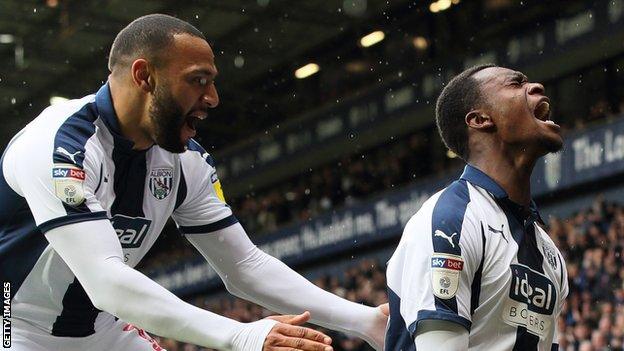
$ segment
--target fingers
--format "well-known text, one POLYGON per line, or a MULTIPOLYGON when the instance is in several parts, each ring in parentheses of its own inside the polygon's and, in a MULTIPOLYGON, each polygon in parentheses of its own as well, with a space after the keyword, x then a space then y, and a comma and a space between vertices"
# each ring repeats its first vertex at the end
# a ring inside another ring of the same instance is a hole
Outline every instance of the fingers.
POLYGON ((275 328, 279 332, 284 335, 297 338, 304 339, 312 340, 321 343, 327 344, 331 344, 331 338, 323 333, 312 329, 299 326, 294 326, 286 324, 278 324, 275 328))
POLYGON ((303 313, 298 315, 278 315, 266 317, 266 319, 270 319, 275 320, 279 322, 294 325, 301 325, 307 322, 310 318, 310 314, 307 310, 303 313))
POLYGON ((330 345, 332 339, 320 332, 308 328, 281 323, 276 325, 267 336, 265 340, 263 350, 268 351, 334 351, 330 345))
POLYGON ((281 341, 277 347, 281 348, 285 348, 287 350, 295 350, 318 351, 333 351, 332 347, 326 344, 321 343, 305 339, 288 337, 281 341))
POLYGON ((294 316, 290 316, 292 317, 289 321, 284 323, 294 325, 302 325, 306 323, 310 318, 310 312, 306 311, 304 313, 294 316))

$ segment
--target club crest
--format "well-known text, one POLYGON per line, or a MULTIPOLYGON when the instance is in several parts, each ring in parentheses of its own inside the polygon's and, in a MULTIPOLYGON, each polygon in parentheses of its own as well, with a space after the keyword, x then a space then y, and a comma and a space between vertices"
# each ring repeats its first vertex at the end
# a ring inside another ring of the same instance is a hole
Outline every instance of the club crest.
POLYGON ((159 200, 165 199, 171 192, 173 183, 173 168, 155 168, 150 171, 149 183, 149 187, 150 191, 155 198, 159 200))
POLYGON ((550 246, 544 243, 543 243, 542 247, 544 255, 547 260, 547 261, 552 268, 556 270, 558 266, 557 262, 557 258, 558 258, 556 250, 550 246))

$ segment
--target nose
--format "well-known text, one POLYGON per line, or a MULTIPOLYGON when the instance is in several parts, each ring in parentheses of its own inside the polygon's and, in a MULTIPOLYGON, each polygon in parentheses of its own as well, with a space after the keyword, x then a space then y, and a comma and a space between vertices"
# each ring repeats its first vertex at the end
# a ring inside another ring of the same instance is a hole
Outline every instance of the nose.
POLYGON ((539 83, 530 83, 530 85, 528 89, 528 94, 531 95, 544 95, 545 91, 545 89, 543 85, 539 83))
POLYGON ((219 97, 215 84, 213 83, 208 86, 206 91, 202 96, 202 102, 208 105, 209 108, 214 108, 218 106, 219 102, 219 97))

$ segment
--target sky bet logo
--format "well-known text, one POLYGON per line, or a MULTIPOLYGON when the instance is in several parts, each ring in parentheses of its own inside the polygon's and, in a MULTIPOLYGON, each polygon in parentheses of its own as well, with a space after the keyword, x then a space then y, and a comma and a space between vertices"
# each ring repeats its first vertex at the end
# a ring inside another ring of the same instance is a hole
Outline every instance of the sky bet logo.
POLYGON ((454 259, 446 257, 435 256, 431 258, 431 267, 434 268, 442 268, 460 271, 463 269, 463 261, 458 259, 454 259))
POLYGON ((510 266, 512 274, 512 281, 510 287, 509 297, 514 300, 526 304, 529 310, 544 315, 552 315, 557 298, 555 286, 547 277, 522 265, 513 264, 510 266))
POLYGON ((52 171, 53 178, 71 178, 79 180, 85 180, 85 173, 83 170, 75 168, 58 167, 54 167, 52 171))
POLYGON ((118 214, 117 213, 110 221, 116 232, 122 248, 136 248, 140 247, 148 233, 151 221, 147 219, 139 217, 130 217, 118 214))

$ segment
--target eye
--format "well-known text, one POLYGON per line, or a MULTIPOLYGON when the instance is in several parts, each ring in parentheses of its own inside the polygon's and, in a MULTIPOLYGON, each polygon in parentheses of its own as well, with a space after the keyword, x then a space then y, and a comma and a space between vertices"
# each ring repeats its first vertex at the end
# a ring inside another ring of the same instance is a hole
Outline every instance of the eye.
POLYGON ((209 85, 210 83, 210 82, 209 78, 205 77, 196 77, 194 80, 194 82, 203 87, 209 85))
POLYGON ((512 85, 516 86, 520 86, 525 82, 524 78, 520 77, 516 77, 518 78, 514 78, 512 82, 512 85))

